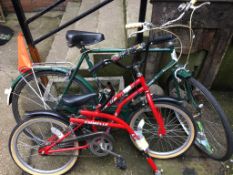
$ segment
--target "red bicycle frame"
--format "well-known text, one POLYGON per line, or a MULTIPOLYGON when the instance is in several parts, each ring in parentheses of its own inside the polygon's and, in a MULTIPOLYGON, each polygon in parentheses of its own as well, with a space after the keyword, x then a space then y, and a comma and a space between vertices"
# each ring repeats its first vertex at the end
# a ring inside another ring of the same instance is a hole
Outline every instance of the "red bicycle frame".
MULTIPOLYGON (((153 102, 149 89, 143 76, 138 76, 137 80, 131 84, 114 96, 109 101, 102 109, 106 109, 119 100, 126 94, 128 94, 131 90, 135 89, 134 92, 125 98, 119 103, 114 115, 105 113, 100 110, 102 106, 100 104, 95 107, 98 108, 94 111, 84 110, 80 110, 79 113, 87 118, 80 118, 70 117, 70 123, 79 124, 71 131, 67 131, 67 133, 64 133, 63 137, 58 139, 50 145, 44 147, 39 150, 39 153, 48 155, 54 153, 84 149, 86 149, 90 146, 88 144, 81 146, 74 147, 68 148, 64 148, 53 150, 52 148, 56 145, 60 143, 73 132, 77 130, 85 124, 89 124, 89 125, 106 127, 123 129, 127 131, 135 141, 140 140, 139 136, 136 133, 127 123, 118 117, 124 105, 133 99, 133 98, 142 93, 145 93, 148 103, 150 107, 159 126, 158 135, 165 135, 166 131, 164 126, 164 122, 161 114, 156 107, 153 102), (106 119, 110 122, 101 121, 97 119, 106 119)), ((154 172, 159 171, 157 167, 150 156, 146 156, 147 161, 150 166, 154 172)), ((53 136, 47 141, 53 140, 53 136)), ((141 151, 147 152, 147 150, 143 150, 141 151)))
MULTIPOLYGON (((132 90, 137 87, 138 87, 135 91, 128 96, 122 101, 118 104, 116 105, 118 106, 114 114, 114 116, 111 116, 111 120, 115 121, 113 119, 113 118, 117 118, 119 115, 124 105, 133 99, 133 98, 142 93, 145 93, 148 104, 152 111, 156 121, 157 121, 159 127, 158 131, 158 135, 160 135, 162 136, 166 134, 166 131, 164 126, 164 122, 161 114, 158 110, 154 104, 152 97, 150 93, 149 88, 146 83, 145 78, 141 75, 139 75, 136 81, 135 81, 129 85, 124 89, 114 96, 109 101, 103 108, 104 109, 108 108, 109 107, 119 100, 126 94, 127 94, 132 90)), ((96 111, 80 110, 80 114, 88 117, 92 117, 94 118, 98 117, 105 116, 105 114, 100 112, 101 105, 99 104, 96 111)), ((126 126, 125 128, 121 128, 128 130, 126 126)), ((108 118, 110 115, 107 117, 103 117, 108 119, 108 118)))

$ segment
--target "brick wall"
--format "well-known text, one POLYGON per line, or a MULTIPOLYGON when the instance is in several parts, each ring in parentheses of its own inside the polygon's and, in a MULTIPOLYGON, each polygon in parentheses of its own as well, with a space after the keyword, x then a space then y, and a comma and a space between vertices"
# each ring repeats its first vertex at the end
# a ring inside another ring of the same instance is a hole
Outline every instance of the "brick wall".
MULTIPOLYGON (((48 6, 53 3, 57 1, 58 0, 21 0, 22 5, 25 12, 29 12, 36 11, 43 9, 43 8, 48 6)), ((4 11, 7 12, 14 12, 14 9, 13 9, 11 0, 0 0, 0 2, 4 11)), ((56 8, 58 10, 64 10, 65 6, 65 3, 63 3, 56 8)))

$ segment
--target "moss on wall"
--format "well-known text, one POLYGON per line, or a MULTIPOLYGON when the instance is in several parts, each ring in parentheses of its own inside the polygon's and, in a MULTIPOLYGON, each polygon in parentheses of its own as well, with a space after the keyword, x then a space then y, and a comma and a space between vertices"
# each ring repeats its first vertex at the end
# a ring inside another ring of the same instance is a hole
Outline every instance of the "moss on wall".
POLYGON ((213 84, 212 88, 218 90, 233 90, 233 39, 229 47, 223 60, 218 73, 213 84))

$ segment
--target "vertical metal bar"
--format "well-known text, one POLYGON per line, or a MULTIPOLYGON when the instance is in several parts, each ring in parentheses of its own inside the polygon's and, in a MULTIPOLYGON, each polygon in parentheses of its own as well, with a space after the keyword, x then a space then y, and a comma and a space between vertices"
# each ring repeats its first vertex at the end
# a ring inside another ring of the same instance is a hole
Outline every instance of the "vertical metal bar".
POLYGON ((29 28, 27 24, 25 24, 26 18, 23 10, 22 5, 20 1, 21 0, 12 0, 12 3, 16 14, 20 25, 25 38, 28 45, 31 45, 33 43, 33 39, 29 28))
POLYGON ((20 25, 26 41, 29 48, 29 51, 32 58, 33 62, 40 62, 40 56, 37 49, 33 43, 33 39, 29 28, 25 21, 26 21, 26 18, 20 0, 12 0, 12 3, 16 14, 20 25))
POLYGON ((5 17, 2 7, 1 2, 0 4, 0 22, 5 22, 5 17))
MULTIPOLYGON (((148 0, 141 0, 140 6, 139 17, 139 22, 144 22, 145 20, 146 12, 147 8, 147 4, 148 0)), ((137 43, 141 43, 143 40, 143 33, 139 33, 141 34, 137 34, 137 38, 136 41, 137 43)))

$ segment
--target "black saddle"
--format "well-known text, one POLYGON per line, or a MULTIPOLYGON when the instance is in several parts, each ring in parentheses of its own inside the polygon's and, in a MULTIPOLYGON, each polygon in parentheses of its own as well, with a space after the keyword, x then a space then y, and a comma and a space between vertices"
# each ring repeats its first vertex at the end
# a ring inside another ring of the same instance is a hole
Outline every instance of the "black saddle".
POLYGON ((62 103, 68 106, 72 107, 79 106, 83 105, 90 100, 95 98, 98 95, 95 93, 90 93, 92 94, 80 95, 67 95, 63 96, 62 101, 62 103))
POLYGON ((66 33, 66 38, 68 42, 68 46, 70 47, 77 46, 78 48, 82 48, 80 47, 85 46, 95 44, 100 42, 104 40, 105 38, 103 34, 101 33, 97 33, 91 32, 79 31, 71 30, 66 33))

